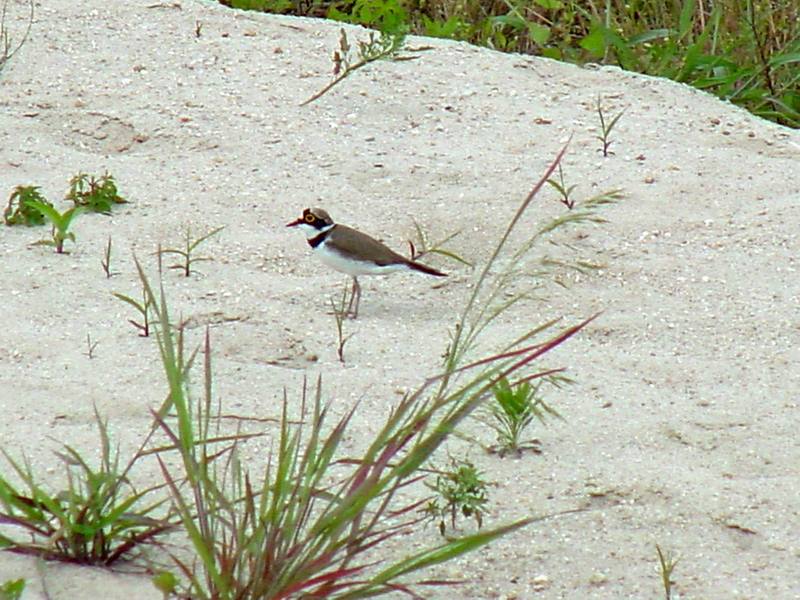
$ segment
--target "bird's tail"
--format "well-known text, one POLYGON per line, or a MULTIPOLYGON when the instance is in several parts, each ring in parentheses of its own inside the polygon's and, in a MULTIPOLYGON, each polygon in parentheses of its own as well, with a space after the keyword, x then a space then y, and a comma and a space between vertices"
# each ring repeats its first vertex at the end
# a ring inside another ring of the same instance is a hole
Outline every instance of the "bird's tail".
POLYGON ((446 276, 446 273, 441 272, 432 268, 421 263, 416 262, 412 261, 408 261, 407 266, 412 269, 427 274, 439 277, 443 277, 446 276))

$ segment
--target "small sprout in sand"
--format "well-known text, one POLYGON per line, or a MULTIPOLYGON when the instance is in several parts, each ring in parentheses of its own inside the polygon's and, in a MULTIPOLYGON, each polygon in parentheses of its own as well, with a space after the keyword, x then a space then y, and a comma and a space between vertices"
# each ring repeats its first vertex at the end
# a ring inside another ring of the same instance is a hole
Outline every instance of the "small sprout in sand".
POLYGON ((351 338, 353 334, 343 335, 343 325, 345 320, 349 314, 352 297, 352 293, 348 284, 343 287, 342 294, 338 304, 330 297, 330 301, 336 325, 337 333, 337 354, 340 362, 344 363, 344 347, 347 341, 351 338))
POLYGON ((93 342, 89 333, 88 332, 86 338, 87 348, 87 352, 84 354, 90 359, 94 359, 94 351, 99 343, 97 340, 93 342))
POLYGON ((105 249, 103 258, 101 258, 101 264, 107 278, 111 277, 118 273, 111 271, 111 266, 112 244, 112 239, 109 235, 105 249))
POLYGON ((113 176, 107 173, 98 178, 84 173, 79 173, 70 180, 70 189, 65 199, 71 200, 76 206, 84 207, 92 212, 102 213, 106 214, 110 212, 113 205, 127 203, 125 199, 119 195, 113 176))
POLYGON ((193 256, 193 252, 199 245, 224 229, 224 227, 219 227, 196 239, 192 239, 191 226, 187 225, 184 237, 184 245, 183 249, 177 248, 158 249, 157 253, 160 261, 164 254, 177 254, 183 262, 168 266, 169 268, 182 270, 186 278, 192 274, 191 273, 192 264, 203 261, 208 261, 213 260, 209 257, 197 257, 193 256))
POLYGON ((672 580, 672 573, 679 560, 672 553, 663 551, 657 543, 656 550, 659 562, 659 567, 664 593, 665 600, 677 600, 677 594, 673 593, 672 587, 674 583, 672 580))
POLYGON ((469 460, 457 460, 451 457, 449 470, 437 472, 435 484, 427 484, 437 495, 429 501, 424 510, 430 520, 438 521, 439 532, 444 537, 447 526, 447 520, 450 520, 451 528, 455 528, 457 516, 461 515, 466 518, 472 518, 480 529, 482 525, 488 499, 487 484, 484 480, 480 471, 469 460))
POLYGON ((46 245, 55 247, 55 251, 60 254, 64 252, 63 248, 65 240, 69 240, 75 243, 75 234, 69 231, 72 222, 77 215, 81 213, 83 209, 79 207, 74 207, 62 213, 60 213, 51 205, 36 201, 30 200, 26 203, 40 212, 52 225, 52 239, 36 242, 35 245, 46 245))
POLYGON ((549 178, 546 182, 556 189, 560 196, 559 202, 565 205, 570 211, 575 205, 575 201, 572 195, 572 193, 577 186, 577 184, 573 184, 568 186, 565 183, 561 164, 558 165, 558 181, 554 178, 549 178))
POLYGON ((539 440, 534 438, 522 439, 525 432, 534 420, 544 421, 547 416, 561 417, 556 411, 544 402, 540 390, 546 380, 540 380, 534 386, 527 380, 512 386, 506 378, 501 378, 492 389, 493 400, 489 401, 483 412, 477 418, 494 430, 497 436, 497 445, 485 448, 490 452, 497 452, 501 457, 510 452, 520 456, 524 450, 540 453, 539 440))
POLYGON ((114 292, 113 295, 119 299, 135 308, 141 316, 141 323, 133 319, 129 319, 129 322, 138 330, 141 337, 149 337, 151 323, 149 317, 151 310, 151 299, 144 289, 142 291, 143 301, 139 302, 128 296, 123 294, 114 292))
POLYGON ((610 134, 620 118, 624 115, 625 109, 621 111, 607 123, 603 109, 601 97, 598 96, 596 104, 597 111, 600 121, 602 134, 595 137, 602 142, 602 152, 604 157, 608 156, 610 152, 609 148, 612 143, 610 139, 610 134))

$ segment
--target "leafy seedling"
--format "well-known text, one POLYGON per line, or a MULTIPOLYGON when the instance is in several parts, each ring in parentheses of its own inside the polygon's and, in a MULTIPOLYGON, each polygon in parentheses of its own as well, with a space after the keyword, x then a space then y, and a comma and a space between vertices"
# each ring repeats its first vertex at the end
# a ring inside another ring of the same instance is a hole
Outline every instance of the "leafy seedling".
POLYGON ((675 584, 672 580, 672 574, 679 559, 670 553, 664 553, 658 544, 656 544, 656 550, 659 562, 659 567, 664 593, 665 600, 677 600, 676 595, 673 594, 672 586, 675 584))
POLYGON ((181 263, 170 265, 169 268, 182 270, 186 278, 190 276, 192 264, 203 261, 208 261, 213 260, 209 257, 197 257, 193 256, 193 252, 199 245, 224 229, 224 226, 215 229, 196 239, 192 239, 191 227, 187 225, 184 240, 184 247, 181 249, 176 248, 158 249, 159 262, 164 254, 173 254, 177 255, 182 259, 181 263))
POLYGON ((409 248, 410 260, 414 261, 420 259, 427 254, 437 254, 445 257, 470 267, 474 265, 455 252, 448 250, 443 246, 456 237, 462 232, 456 231, 446 236, 440 241, 431 243, 427 233, 415 219, 412 219, 415 229, 417 243, 415 244, 413 240, 408 240, 409 248))
POLYGON ((70 188, 66 198, 74 202, 75 206, 84 207, 92 212, 108 214, 114 205, 128 202, 119 195, 113 176, 107 173, 98 178, 84 173, 79 173, 70 180, 70 188))
POLYGON ((343 330, 343 324, 349 313, 349 305, 352 298, 352 293, 349 286, 345 285, 338 305, 331 297, 330 302, 336 325, 337 335, 337 354, 340 362, 344 363, 344 347, 347 341, 351 338, 353 334, 344 335, 343 330))
POLYGON ((334 79, 319 91, 301 104, 302 107, 315 101, 343 80, 370 63, 384 59, 390 59, 395 61, 414 60, 418 56, 398 56, 404 47, 406 36, 405 29, 397 29, 393 31, 370 32, 369 37, 366 41, 357 41, 357 49, 353 49, 349 42, 345 31, 342 27, 340 31, 339 49, 334 51, 332 59, 334 79))
POLYGON ((112 246, 112 239, 109 235, 105 249, 103 258, 101 258, 101 264, 107 279, 118 273, 111 271, 111 266, 112 246))
POLYGON ((42 225, 45 221, 45 216, 40 210, 28 204, 32 201, 38 202, 45 205, 52 206, 39 191, 39 186, 24 186, 20 185, 15 188, 9 198, 7 206, 3 213, 4 223, 9 226, 23 224, 27 226, 42 225))
POLYGON ((9 551, 50 560, 107 566, 128 557, 141 546, 154 543, 158 537, 173 528, 169 518, 158 519, 151 516, 165 504, 165 497, 147 505, 144 499, 164 485, 156 485, 141 491, 134 488, 128 477, 130 470, 142 455, 141 448, 125 466, 121 465, 119 449, 113 450, 108 433, 108 424, 95 411, 100 437, 100 461, 98 467, 92 467, 77 450, 67 445, 56 454, 61 462, 66 479, 66 488, 54 493, 45 488, 26 458, 17 461, 3 448, 2 453, 22 485, 16 486, 0 475, 0 521, 4 526, 0 539, 0 546, 9 551), (22 530, 25 535, 15 536, 15 530, 22 530))
POLYGON ((437 521, 440 534, 444 536, 446 531, 448 518, 453 529, 456 525, 456 520, 459 515, 474 519, 479 529, 482 525, 485 506, 488 501, 487 483, 483 480, 482 473, 468 460, 457 460, 451 457, 449 470, 439 471, 434 484, 425 483, 437 494, 428 503, 423 510, 429 519, 437 521))
POLYGON ((522 439, 525 432, 534 420, 544 421, 547 415, 561 418, 557 411, 545 403, 540 393, 541 388, 545 380, 540 380, 534 385, 526 380, 513 386, 505 378, 501 378, 492 389, 492 399, 479 419, 496 432, 497 444, 486 449, 498 453, 501 457, 510 452, 514 452, 519 456, 525 450, 540 452, 539 439, 522 439))
POLYGON ((52 240, 42 240, 36 243, 36 245, 43 245, 54 246, 56 252, 60 254, 64 252, 63 247, 65 241, 68 240, 75 242, 75 234, 69 231, 72 221, 84 210, 77 206, 60 213, 51 205, 36 201, 28 200, 27 204, 40 211, 44 216, 52 225, 52 240))
POLYGON ((114 296, 136 309, 141 316, 141 322, 131 319, 128 320, 139 332, 140 337, 149 337, 151 323, 149 317, 151 310, 151 298, 143 288, 142 293, 143 298, 141 303, 128 296, 120 293, 113 292, 114 296))
POLYGON ((573 184, 568 186, 565 184, 561 163, 558 166, 558 181, 551 177, 546 181, 559 193, 560 197, 559 201, 571 210, 575 205, 575 201, 572 196, 572 193, 577 186, 577 184, 573 184))
POLYGON ((609 149, 612 142, 610 138, 610 135, 615 126, 624 113, 625 109, 622 110, 607 123, 606 120, 602 105, 601 97, 599 95, 596 103, 596 107, 601 126, 601 135, 595 137, 602 142, 602 152, 604 157, 608 156, 610 152, 609 149))

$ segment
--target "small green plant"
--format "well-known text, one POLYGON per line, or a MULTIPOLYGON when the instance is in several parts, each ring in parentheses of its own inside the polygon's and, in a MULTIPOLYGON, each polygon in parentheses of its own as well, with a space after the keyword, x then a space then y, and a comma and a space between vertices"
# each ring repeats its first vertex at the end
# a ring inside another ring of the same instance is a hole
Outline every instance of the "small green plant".
POLYGON ((337 353, 339 361, 344 363, 344 347, 347 341, 351 338, 353 334, 344 335, 343 330, 343 325, 352 308, 353 296, 349 285, 344 285, 342 294, 338 304, 330 297, 330 302, 337 330, 337 353))
POLYGON ((427 254, 438 254, 467 266, 472 267, 471 263, 458 254, 445 248, 445 244, 457 237, 461 233, 458 231, 445 236, 442 240, 435 242, 430 242, 428 234, 423 229, 416 220, 413 220, 416 235, 417 245, 412 240, 408 240, 410 255, 410 260, 419 260, 427 254))
POLYGON ((567 186, 564 180, 562 165, 559 163, 558 170, 558 181, 551 177, 546 182, 556 189, 556 190, 560 196, 559 202, 565 205, 569 210, 573 209, 575 205, 575 201, 572 194, 577 185, 578 184, 574 184, 567 186))
POLYGON ((52 240, 42 240, 36 243, 36 245, 46 245, 55 247, 55 251, 60 254, 64 252, 63 247, 65 241, 69 240, 74 243, 76 239, 74 233, 69 231, 72 221, 84 210, 80 207, 74 207, 65 211, 61 214, 51 205, 29 199, 26 204, 36 209, 52 224, 52 240))
POLYGON ((492 400, 488 400, 488 405, 479 419, 495 431, 497 438, 497 445, 486 448, 491 452, 496 452, 502 456, 510 452, 520 455, 525 450, 539 451, 539 441, 535 439, 523 439, 524 434, 534 420, 544 421, 548 415, 561 418, 557 411, 543 401, 540 391, 546 380, 540 380, 534 385, 527 381, 523 381, 513 386, 503 377, 492 389, 492 400))
POLYGON ((482 525, 488 499, 487 484, 483 479, 482 473, 468 460, 457 460, 451 457, 449 470, 437 471, 435 484, 427 484, 436 494, 423 509, 428 518, 438 522, 439 533, 443 536, 446 532, 448 518, 452 529, 455 529, 457 517, 472 518, 480 529, 482 525))
POLYGON ((111 270, 112 242, 111 236, 108 236, 107 243, 104 251, 104 255, 101 259, 101 265, 105 274, 107 278, 110 278, 117 273, 111 270))
POLYGON ((612 143, 610 135, 615 126, 624 113, 625 109, 621 111, 609 121, 607 123, 602 104, 601 96, 597 96, 596 108, 601 127, 601 134, 595 137, 602 142, 602 147, 601 149, 604 157, 608 156, 610 152, 609 149, 612 143))
POLYGON ((125 467, 121 467, 119 449, 113 450, 106 423, 95 410, 100 437, 100 465, 93 468, 77 450, 67 445, 57 454, 66 476, 66 488, 56 493, 48 491, 25 458, 20 462, 12 458, 5 449, 1 451, 23 486, 18 488, 0 475, 0 523, 8 526, 0 536, 0 547, 11 552, 35 556, 49 560, 108 566, 130 555, 141 546, 154 543, 159 536, 173 527, 168 520, 151 517, 164 503, 164 498, 151 504, 145 504, 145 497, 163 486, 154 486, 139 492, 129 482, 128 473, 141 456, 140 449, 125 467), (11 536, 14 528, 23 530, 26 535, 18 539, 11 536))
POLYGON ((131 319, 128 320, 139 332, 140 337, 149 337, 150 333, 150 315, 152 306, 150 297, 143 287, 142 294, 142 302, 138 302, 129 296, 115 292, 112 293, 115 297, 132 306, 141 316, 141 322, 131 319))
POLYGON ((70 188, 66 198, 74 203, 76 207, 83 207, 92 212, 108 214, 114 205, 126 203, 125 199, 119 195, 113 176, 107 173, 99 177, 83 173, 79 173, 70 180, 70 188))
POLYGON ((677 600, 677 595, 673 594, 672 587, 674 583, 672 580, 672 574, 679 559, 668 552, 664 553, 657 543, 656 548, 659 564, 659 569, 663 587, 665 600, 677 600))
POLYGON ((0 587, 0 600, 19 600, 21 597, 26 585, 26 580, 22 578, 14 580, 6 580, 0 587))
POLYGON ((398 56, 404 47, 406 35, 404 29, 399 29, 392 31, 370 32, 367 41, 357 41, 357 49, 354 51, 349 42, 345 31, 342 27, 340 31, 339 49, 334 51, 332 59, 334 79, 319 91, 301 104, 302 107, 313 102, 329 91, 336 85, 355 72, 373 62, 385 59, 390 59, 395 61, 416 59, 416 56, 398 56))
POLYGON ((9 198, 7 206, 3 213, 4 223, 9 226, 21 224, 28 226, 40 225, 44 224, 45 220, 44 214, 38 209, 28 204, 33 201, 52 206, 39 191, 39 186, 24 186, 20 185, 15 188, 9 198))
POLYGON ((219 227, 196 239, 192 239, 191 227, 187 225, 184 238, 184 246, 182 249, 176 248, 158 249, 159 262, 164 254, 173 254, 177 255, 182 259, 181 263, 170 265, 169 268, 182 270, 185 277, 190 277, 192 265, 197 262, 213 260, 209 257, 196 257, 192 254, 199 245, 224 229, 224 227, 219 227))

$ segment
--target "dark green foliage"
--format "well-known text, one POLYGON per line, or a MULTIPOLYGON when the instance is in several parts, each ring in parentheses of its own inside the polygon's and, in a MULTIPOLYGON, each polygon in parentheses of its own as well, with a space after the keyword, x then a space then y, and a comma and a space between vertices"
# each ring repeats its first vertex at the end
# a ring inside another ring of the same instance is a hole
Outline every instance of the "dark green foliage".
POLYGON ((19 185, 14 190, 9 198, 7 206, 3 213, 3 217, 5 224, 9 226, 14 225, 23 224, 27 226, 40 225, 45 224, 45 215, 37 208, 29 204, 30 201, 38 202, 45 205, 52 206, 39 191, 39 186, 25 186, 19 185))
POLYGON ((84 173, 79 173, 70 180, 70 188, 66 198, 74 202, 75 206, 86 207, 90 212, 109 213, 114 204, 120 204, 128 202, 119 195, 113 176, 107 173, 98 178, 84 173))
POLYGON ((436 492, 436 496, 425 506, 424 511, 431 520, 439 520, 438 526, 441 535, 445 535, 448 518, 453 529, 456 525, 456 520, 459 515, 468 518, 474 519, 478 527, 482 526, 485 507, 488 501, 487 484, 483 479, 481 472, 468 460, 456 460, 451 457, 449 470, 437 472, 435 484, 428 484, 431 489, 436 492))

